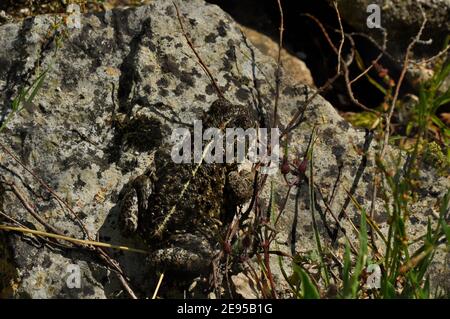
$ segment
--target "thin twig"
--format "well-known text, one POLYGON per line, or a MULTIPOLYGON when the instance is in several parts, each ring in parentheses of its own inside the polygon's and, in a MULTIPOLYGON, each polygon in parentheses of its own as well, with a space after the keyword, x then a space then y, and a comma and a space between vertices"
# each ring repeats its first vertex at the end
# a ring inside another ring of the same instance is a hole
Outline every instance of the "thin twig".
MULTIPOLYGON (((66 207, 76 220, 77 222, 88 239, 93 241, 89 233, 84 225, 77 215, 66 201, 64 200, 51 188, 35 173, 24 164, 16 155, 0 142, 0 148, 2 149, 10 156, 24 169, 29 173, 56 199, 60 205, 66 207)), ((115 271, 123 287, 127 292, 133 299, 137 299, 135 294, 129 285, 126 279, 123 271, 118 263, 105 252, 102 248, 98 247, 94 247, 94 250, 98 253, 100 258, 115 271)))
POLYGON ((447 45, 446 47, 435 55, 427 59, 425 59, 418 61, 413 61, 412 59, 411 63, 416 64, 427 64, 435 60, 446 53, 450 50, 450 45, 447 45))
POLYGON ((362 77, 368 73, 381 59, 385 54, 385 52, 387 44, 387 31, 383 28, 379 28, 382 30, 383 36, 383 45, 380 49, 380 53, 378 55, 367 68, 352 80, 351 79, 350 84, 352 84, 356 82, 362 77))
MULTIPOLYGON (((314 21, 318 25, 324 36, 331 48, 335 53, 338 57, 339 61, 337 71, 335 77, 332 78, 333 82, 343 73, 344 75, 347 91, 351 101, 356 105, 365 111, 373 113, 379 115, 379 112, 369 108, 360 102, 358 100, 354 95, 351 84, 349 67, 352 63, 354 58, 355 45, 353 40, 349 35, 344 34, 344 36, 348 38, 351 44, 351 55, 348 61, 344 61, 342 55, 340 55, 339 50, 333 43, 330 38, 329 35, 324 26, 317 18, 310 14, 302 14, 307 17, 308 17, 314 21)), ((338 16, 339 14, 338 10, 337 12, 338 16)))
POLYGON ((16 186, 15 183, 11 182, 12 183, 5 182, 7 185, 11 187, 11 189, 16 196, 22 204, 25 209, 41 224, 47 229, 52 232, 59 235, 62 235, 62 232, 59 231, 54 227, 46 222, 34 209, 31 205, 25 198, 24 196, 19 190, 16 186))
POLYGON ((340 29, 341 39, 338 51, 338 66, 337 73, 340 73, 341 71, 341 66, 342 58, 341 60, 342 55, 342 51, 345 40, 345 35, 342 23, 341 17, 339 12, 338 5, 336 0, 333 0, 333 4, 337 13, 337 16, 339 24, 340 29))
POLYGON ((278 121, 278 109, 279 99, 281 80, 281 55, 283 44, 284 22, 284 18, 283 9, 281 4, 281 0, 277 0, 278 7, 280 16, 279 37, 278 49, 277 64, 275 78, 276 89, 275 96, 274 106, 273 121, 273 127, 277 127, 278 121))
POLYGON ((73 210, 68 203, 64 200, 52 189, 35 173, 30 169, 11 151, 4 145, 0 141, 0 147, 11 157, 24 169, 29 173, 56 199, 66 207, 75 219, 83 231, 87 238, 91 239, 88 231, 78 216, 73 210))
POLYGON ((210 79, 212 84, 214 87, 217 93, 220 98, 224 98, 224 96, 217 83, 206 65, 196 50, 191 40, 187 34, 184 28, 180 14, 179 9, 175 2, 172 2, 176 10, 177 17, 183 34, 189 46, 197 58, 202 67, 210 79))
POLYGON ((389 109, 388 114, 385 119, 386 123, 384 138, 382 149, 380 153, 380 158, 384 157, 387 145, 388 145, 390 133, 390 125, 391 121, 399 95, 401 86, 402 86, 408 68, 410 56, 415 45, 419 42, 427 22, 427 18, 424 10, 422 6, 418 4, 421 11, 423 17, 423 21, 421 26, 417 34, 407 48, 403 64, 403 66, 396 88, 392 102, 389 109))
POLYGON ((106 243, 94 241, 87 240, 83 240, 71 237, 66 236, 56 233, 51 233, 43 231, 35 230, 24 227, 17 227, 5 225, 0 225, 0 230, 21 232, 26 233, 42 236, 55 239, 64 240, 73 243, 85 246, 94 246, 114 249, 119 250, 139 253, 144 254, 148 254, 148 251, 127 247, 125 246, 113 245, 106 243))
POLYGON ((154 293, 152 297, 152 299, 156 299, 158 293, 162 282, 164 277, 164 271, 160 276, 156 287, 154 293))

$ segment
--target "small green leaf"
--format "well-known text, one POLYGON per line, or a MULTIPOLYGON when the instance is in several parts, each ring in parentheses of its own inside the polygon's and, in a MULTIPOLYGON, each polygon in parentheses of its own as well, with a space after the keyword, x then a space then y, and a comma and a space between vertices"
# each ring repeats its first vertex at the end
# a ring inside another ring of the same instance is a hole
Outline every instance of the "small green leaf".
POLYGON ((300 285, 301 283, 301 294, 304 299, 320 299, 320 295, 318 290, 308 274, 306 272, 300 265, 294 263, 293 266, 293 270, 295 275, 299 280, 300 285))

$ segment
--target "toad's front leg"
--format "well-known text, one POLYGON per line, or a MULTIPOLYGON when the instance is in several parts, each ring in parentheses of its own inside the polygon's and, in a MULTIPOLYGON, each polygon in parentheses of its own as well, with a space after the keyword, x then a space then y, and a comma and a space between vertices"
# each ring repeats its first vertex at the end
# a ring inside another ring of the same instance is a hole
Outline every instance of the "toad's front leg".
POLYGON ((144 214, 148 214, 149 199, 153 191, 154 177, 152 172, 149 171, 131 181, 125 188, 123 192, 123 196, 121 200, 120 207, 119 223, 122 234, 126 236, 129 236, 136 233, 140 223, 143 219, 144 214))

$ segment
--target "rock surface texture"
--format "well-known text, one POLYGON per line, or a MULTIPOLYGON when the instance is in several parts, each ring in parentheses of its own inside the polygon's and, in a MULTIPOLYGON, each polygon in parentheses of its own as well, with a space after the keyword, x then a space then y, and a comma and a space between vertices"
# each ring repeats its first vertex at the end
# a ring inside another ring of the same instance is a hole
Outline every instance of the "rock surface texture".
MULTIPOLYGON (((281 59, 283 67, 285 71, 285 76, 290 77, 290 82, 297 84, 305 84, 311 87, 315 86, 311 73, 305 63, 296 56, 295 56, 284 49, 281 52, 281 59)), ((276 61, 278 57, 278 43, 277 43, 269 37, 253 29, 241 25, 241 27, 245 35, 258 50, 265 55, 272 57, 276 61)))
MULTIPOLYGON (((415 45, 413 50, 414 56, 419 62, 422 57, 425 61, 432 56, 440 53, 444 49, 446 37, 450 35, 450 0, 357 0, 353 1, 339 0, 338 5, 343 20, 358 31, 366 34, 377 40, 379 44, 383 43, 382 32, 376 28, 367 28, 367 18, 373 11, 368 12, 368 5, 377 4, 380 8, 381 27, 386 30, 387 39, 386 46, 389 57, 401 65, 403 61, 408 46, 417 35, 424 20, 423 13, 427 18, 424 30, 420 38, 421 42, 415 45)), ((414 86, 430 78, 433 73, 433 62, 409 66, 407 75, 410 82, 414 86)), ((444 85, 443 90, 447 90, 448 85, 444 85)), ((445 56, 450 57, 448 50, 445 56)), ((332 1, 328 2, 332 5, 332 1)))
POLYGON ((342 17, 348 24, 360 31, 366 32, 379 39, 380 32, 375 29, 370 30, 367 26, 367 16, 374 11, 367 12, 367 9, 370 4, 378 4, 381 10, 381 26, 387 30, 388 36, 388 47, 394 55, 399 56, 403 55, 409 43, 419 30, 423 21, 423 17, 420 7, 421 5, 427 18, 427 23, 424 31, 422 40, 434 40, 428 45, 420 45, 424 52, 429 52, 430 47, 438 51, 442 48, 445 37, 444 35, 450 31, 450 0, 359 0, 351 1, 339 0, 338 3, 342 17))
MULTIPOLYGON (((152 161, 155 151, 170 144, 171 131, 176 127, 190 125, 206 111, 217 98, 214 88, 185 39, 171 1, 161 0, 135 9, 121 9, 80 16, 80 28, 65 24, 66 20, 59 16, 40 16, 0 26, 0 118, 3 123, 10 113, 12 101, 21 90, 30 87, 42 72, 47 71, 43 84, 33 101, 9 121, 0 135, 0 140, 24 166, 1 148, 0 155, 0 211, 28 228, 45 230, 38 220, 30 215, 30 209, 64 235, 82 239, 87 239, 73 214, 30 173, 30 170, 62 198, 86 227, 90 238, 113 244, 145 249, 141 240, 122 237, 118 224, 118 201, 120 192, 129 180, 143 173, 152 161), (127 118, 129 125, 118 126, 116 118, 127 118), (28 211, 22 202, 31 203, 28 211)), ((350 192, 361 205, 370 208, 371 201, 375 143, 369 133, 352 128, 323 97, 316 96, 306 108, 303 121, 296 127, 291 136, 291 154, 303 156, 314 127, 317 131, 313 166, 316 194, 316 211, 326 218, 317 218, 324 241, 330 241, 329 232, 334 224, 323 201, 337 214, 345 212, 356 225, 360 215, 345 191, 350 192)), ((0 295, 7 297, 52 298, 108 298, 127 297, 117 277, 92 251, 66 248, 27 235, 0 231, 0 295), (81 271, 81 288, 70 286, 73 265, 81 271)), ((276 65, 252 46, 229 16, 213 5, 207 5, 202 0, 178 1, 184 25, 198 52, 230 102, 256 110, 263 122, 271 114, 274 102, 276 65)), ((291 254, 311 250, 315 247, 307 185, 303 184, 290 192, 285 211, 277 224, 279 249, 291 254)), ((420 197, 411 211, 410 231, 414 237, 425 233, 427 219, 433 217, 449 184, 448 179, 424 170, 419 193, 420 197)), ((117 260, 130 280, 130 285, 139 296, 149 296, 158 277, 146 266, 144 254, 112 251, 111 255, 117 260)), ((285 125, 315 91, 307 87, 283 81, 280 92, 279 107, 280 122, 285 125)), ((431 271, 433 283, 449 286, 448 266, 443 255, 438 255, 431 271)), ((275 201, 281 204, 288 188, 279 174, 270 177, 276 190, 275 201)), ((377 197, 375 204, 375 218, 384 232, 388 227, 382 199, 377 197)), ((282 296, 289 296, 275 256, 272 261, 272 268, 282 296)), ((270 192, 267 187, 263 192, 262 207, 267 207, 270 192)), ((351 238, 355 239, 348 220, 342 219, 351 238)), ((2 215, 2 222, 12 223, 2 215)))

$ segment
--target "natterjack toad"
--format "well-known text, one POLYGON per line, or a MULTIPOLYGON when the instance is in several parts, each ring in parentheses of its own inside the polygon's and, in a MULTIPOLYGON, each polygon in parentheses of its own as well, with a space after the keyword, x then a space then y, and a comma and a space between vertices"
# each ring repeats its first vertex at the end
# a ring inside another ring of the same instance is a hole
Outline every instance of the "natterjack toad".
MULTIPOLYGON (((252 189, 251 175, 244 173, 240 184, 236 163, 203 163, 176 164, 171 157, 171 149, 161 148, 155 154, 153 165, 142 175, 128 183, 122 199, 121 212, 121 224, 125 233, 137 232, 146 243, 151 251, 149 261, 154 268, 175 274, 181 274, 189 277, 207 273, 210 269, 213 258, 221 248, 225 232, 236 211, 236 207, 243 204, 251 198, 252 189)), ((225 99, 217 99, 202 118, 203 128, 217 128, 224 132, 226 128, 248 128, 257 127, 256 117, 253 110, 248 107, 233 105, 225 99)))

